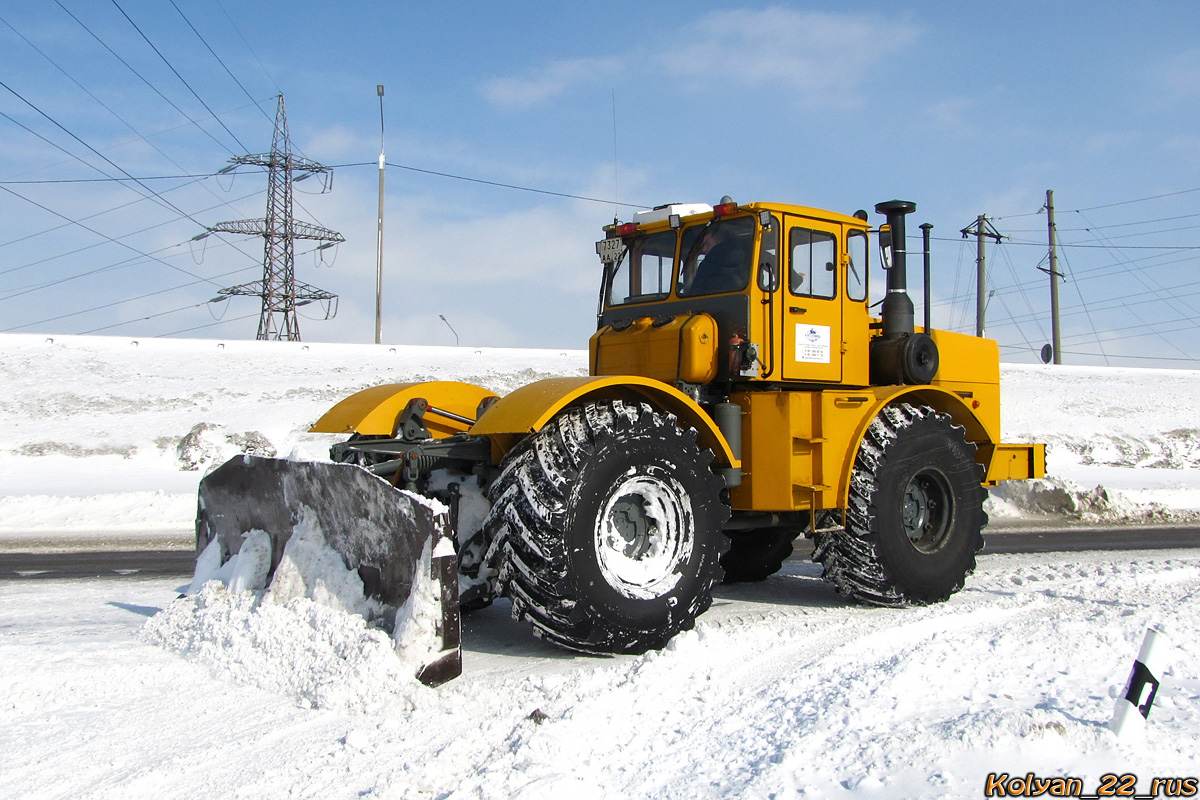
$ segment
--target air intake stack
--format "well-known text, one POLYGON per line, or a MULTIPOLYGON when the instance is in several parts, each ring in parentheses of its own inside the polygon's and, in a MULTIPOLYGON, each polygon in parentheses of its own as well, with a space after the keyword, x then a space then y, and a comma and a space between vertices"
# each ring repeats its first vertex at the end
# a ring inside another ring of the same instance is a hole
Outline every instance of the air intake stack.
POLYGON ((885 239, 883 246, 885 254, 890 251, 890 261, 885 255, 884 264, 888 274, 887 293, 882 306, 882 335, 871 341, 870 358, 871 383, 875 385, 928 384, 933 380, 938 368, 938 353, 936 343, 928 333, 915 333, 914 307, 907 290, 905 217, 916 209, 914 202, 895 200, 876 204, 875 212, 887 216, 891 245, 885 239))

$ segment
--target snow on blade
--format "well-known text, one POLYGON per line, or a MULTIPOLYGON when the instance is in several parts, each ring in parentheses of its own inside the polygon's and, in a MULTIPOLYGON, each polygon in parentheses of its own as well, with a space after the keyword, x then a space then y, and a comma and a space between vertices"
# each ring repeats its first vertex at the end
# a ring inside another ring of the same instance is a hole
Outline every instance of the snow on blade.
POLYGON ((209 667, 217 677, 291 696, 304 706, 353 713, 403 711, 412 707, 413 698, 423 690, 406 664, 398 659, 387 632, 368 626, 364 619, 301 596, 279 604, 264 599, 260 593, 230 591, 222 582, 210 581, 193 597, 176 600, 147 622, 140 632, 140 639, 178 652, 209 667))
MULTIPOLYGON (((195 575, 187 593, 149 621, 141 632, 142 638, 201 661, 230 678, 266 689, 288 693, 310 706, 360 712, 396 700, 397 687, 415 683, 422 670, 442 657, 442 599, 431 573, 431 541, 427 541, 414 569, 412 591, 394 618, 384 603, 366 595, 358 572, 347 568, 341 554, 329 545, 313 510, 303 507, 272 578, 267 582, 272 556, 270 535, 259 529, 244 534, 240 550, 220 565, 220 540, 215 537, 198 557, 195 575), (357 685, 358 680, 383 682, 371 690, 357 685)), ((448 539, 439 542, 454 556, 448 539)))

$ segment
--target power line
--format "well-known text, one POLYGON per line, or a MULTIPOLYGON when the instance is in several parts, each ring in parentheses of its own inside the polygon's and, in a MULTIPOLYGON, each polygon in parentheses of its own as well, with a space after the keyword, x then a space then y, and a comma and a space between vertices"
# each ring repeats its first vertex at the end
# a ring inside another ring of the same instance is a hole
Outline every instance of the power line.
MULTIPOLYGON (((89 245, 67 252, 45 257, 38 260, 17 266, 0 270, 0 275, 8 274, 39 265, 61 258, 79 253, 102 246, 109 242, 99 242, 89 245)), ((172 224, 178 220, 168 220, 117 237, 113 237, 113 241, 127 238, 142 233, 172 224)), ((251 257, 235 245, 227 241, 221 240, 222 244, 233 247, 247 257, 251 257)), ((240 202, 256 195, 257 191, 243 196, 231 202, 240 202)), ((224 204, 220 204, 204 210, 201 213, 214 210, 224 204)), ((64 225, 58 227, 66 227, 72 223, 64 223, 64 225)), ((100 214, 109 213, 107 211, 100 214)))
POLYGON ((220 0, 215 0, 218 6, 242 41, 245 46, 274 87, 277 95, 283 93, 281 88, 259 58, 244 36, 231 15, 228 12, 220 0))
POLYGON ((78 335, 86 335, 93 334, 130 324, 136 322, 143 322, 153 319, 208 305, 210 301, 205 301, 193 305, 171 310, 148 315, 147 316, 123 321, 80 332, 78 335))
MULTIPOLYGON (((165 198, 159 193, 140 181, 95 148, 90 145, 30 101, 0 80, 0 86, 8 91, 43 117, 91 152, 99 157, 138 186, 144 189, 159 200, 165 207, 203 227, 200 222, 165 198)), ((100 169, 79 158, 80 161, 105 175, 100 169)), ((64 152, 70 154, 68 150, 58 147, 64 152)), ((44 137, 36 134, 45 141, 50 142, 44 137)), ((5 114, 5 117, 15 122, 12 118, 5 114)), ((27 130, 26 126, 16 123, 27 130)))
MULTIPOLYGON (((1146 288, 1156 293, 1165 306, 1181 314, 1179 309, 1174 306, 1174 298, 1149 275, 1142 270, 1134 270, 1124 269, 1124 272, 1146 288)), ((1183 350, 1160 334, 1159 338, 1168 345, 1183 352, 1183 350)), ((1090 224, 1090 220, 1081 211, 1077 211, 1080 217, 1090 224)), ((1093 232, 1092 235, 1099 241, 1104 241, 1101 236, 1093 232)), ((1136 312, 1129 311, 1137 318, 1136 312)), ((1076 287, 1078 292, 1078 283, 1076 287)))
MULTIPOLYGON (((1181 358, 1154 356, 1148 356, 1126 355, 1115 356, 1122 359, 1196 363, 1200 363, 1200 359, 1194 358, 1181 358)), ((1064 355, 1072 355, 1099 358, 1104 355, 1091 352, 1083 351, 1064 350, 1064 355)), ((1015 345, 1005 345, 1001 344, 999 349, 1014 352, 1029 352, 1015 345)))
POLYGON ((189 332, 218 326, 223 324, 242 321, 254 318, 256 314, 251 314, 240 317, 222 320, 215 322, 183 329, 163 334, 158 334, 153 338, 163 338, 189 332))
MULTIPOLYGON (((48 212, 111 242, 132 251, 141 257, 149 259, 194 278, 218 285, 214 282, 157 258, 154 254, 160 252, 180 246, 182 243, 165 247, 151 253, 145 253, 132 246, 100 232, 32 200, 21 195, 6 187, 0 187, 0 191, 7 192, 48 212)), ((50 287, 58 285, 90 275, 113 268, 118 265, 111 265, 66 278, 53 281, 31 288, 26 289, 1 297, 0 301, 8 300, 50 287)))
POLYGON ((189 115, 156 87, 137 70, 118 54, 83 22, 64 6, 60 0, 53 0, 58 6, 90 35, 108 52, 128 69, 156 94, 215 143, 227 152, 233 154, 233 149, 221 141, 189 115))
POLYGON ((244 151, 248 149, 209 106, 158 49, 115 0, 111 0, 112 3, 167 66, 210 114, 244 151))
MULTIPOLYGON (((1115 276, 1115 272, 1102 272, 1102 270, 1124 270, 1122 263, 1113 263, 1090 268, 1078 270, 1072 279, 1078 282, 1110 278, 1115 276)), ((933 303, 933 308, 939 308, 948 305, 956 305, 965 300, 969 299, 972 295, 959 293, 956 283, 951 295, 940 298, 933 303)), ((1141 266, 1136 269, 1144 270, 1195 261, 1197 256, 1189 256, 1158 264, 1141 266)), ((1022 290, 1020 282, 997 287, 994 290, 999 294, 1009 293, 1022 290)), ((1139 259, 1127 259, 1125 264, 1133 264, 1139 261, 1163 258, 1167 253, 1151 256, 1145 256, 1139 259)), ((1194 284, 1184 284, 1170 289, 1183 288, 1194 284)), ((1137 297, 1144 293, 1123 295, 1127 297, 1137 297)))
MULTIPOLYGON (((1178 246, 1116 245, 1094 245, 1075 243, 1066 243, 1060 242, 1057 247, 1062 248, 1120 250, 1168 250, 1172 251, 1185 250, 1200 250, 1200 245, 1188 246, 1178 246)), ((1046 247, 1046 242, 1024 241, 1010 238, 1006 243, 1010 245, 1021 246, 1030 246, 1042 248, 1046 247)), ((931 237, 934 241, 951 242, 958 240, 947 237, 931 237)))
MULTIPOLYGON (((238 269, 216 275, 210 279, 198 280, 115 301, 110 302, 84 309, 0 330, 0 332, 11 332, 78 316, 171 292, 239 274, 257 269, 257 265, 238 269)), ((168 313, 206 305, 214 301, 210 300, 203 303, 186 306, 168 313)), ((83 334, 92 333, 99 329, 84 331, 83 334)), ((228 242, 221 242, 225 246, 230 246, 228 242)))
MULTIPOLYGON (((1094 323, 1077 281, 1070 280, 1075 289, 1080 301, 1082 307, 1083 305, 1086 318, 1102 354, 1105 354, 1103 343, 1099 336, 1094 323)), ((1062 255, 1063 262, 1066 266, 1066 271, 1069 276, 1073 271, 1067 253, 1063 250, 1062 255)), ((1108 355, 1104 355, 1105 364, 1109 365, 1108 355)))
MULTIPOLYGON (((0 332, 10 332, 58 321, 94 312, 178 290, 191 287, 207 281, 195 281, 179 285, 133 297, 127 298, 56 316, 4 329, 0 332)), ((255 267, 248 267, 213 276, 214 279, 227 277, 255 269, 255 267)), ((212 301, 206 301, 198 305, 204 305, 212 301)), ((86 331, 82 333, 91 333, 96 331, 86 331)))
POLYGON ((183 180, 187 179, 200 180, 217 177, 212 173, 204 174, 188 174, 149 176, 95 178, 23 180, 0 180, 0 185, 42 185, 65 184, 105 183, 133 182, 163 180, 183 180))
MULTIPOLYGON (((453 179, 480 184, 578 200, 643 209, 652 208, 650 204, 635 204, 551 191, 517 185, 469 177, 387 162, 387 166, 418 173, 453 179)), ((376 166, 365 162, 356 164, 344 165, 353 167, 362 166, 376 166)))
MULTIPOLYGON (((1186 214, 1134 222, 1118 223, 1107 225, 1095 225, 1083 228, 1067 228, 1055 227, 1059 233, 1070 232, 1080 232, 1142 225, 1200 217, 1200 214, 1186 214)), ((1030 233, 1041 232, 1041 229, 1010 229, 1010 233, 1030 233)), ((1080 213, 1079 210, 1068 213, 1080 213)), ((1147 235, 1154 232, 1147 232, 1147 235)))
POLYGON ((1159 199, 1197 192, 1200 192, 1200 187, 1196 188, 1167 193, 1136 199, 1077 209, 1074 211, 1089 211, 1102 209, 1159 199))
MULTIPOLYGON (((39 48, 10 23, 6 19, 0 18, 7 26, 31 48, 126 127, 142 141, 146 143, 176 167, 182 170, 182 166, 150 139, 139 131, 106 103, 89 90, 53 59, 39 48)), ((120 178, 107 177, 101 180, 132 181, 146 188, 142 180, 134 177, 120 178)), ((220 200, 222 205, 232 206, 229 201, 222 198, 206 184, 205 189, 220 200)), ((210 176, 184 176, 188 178, 198 178, 210 176)), ((169 204, 173 210, 180 211, 173 204, 169 204)), ((34 132, 28 128, 16 123, 33 134, 34 132)), ((155 197, 162 197, 158 193, 152 191, 155 197)), ((46 142, 50 141, 35 133, 46 142)), ((157 180, 163 178, 155 177, 149 180, 157 180)))
MULTIPOLYGON (((1082 208, 1072 211, 1089 211, 1109 208, 1177 196, 1191 193, 1200 192, 1200 187, 1122 201, 1082 208)), ((1038 211, 1026 213, 993 217, 994 220, 1015 219, 1041 215, 1044 211, 1041 207, 1038 211)))
POLYGON ((169 0, 171 4, 192 31, 200 40, 229 76, 238 86, 242 91, 256 106, 268 121, 272 121, 270 116, 262 107, 258 105, 254 98, 240 81, 233 73, 200 33, 175 2, 175 0, 169 0))
POLYGON ((76 79, 65 69, 39 48, 3 17, 0 17, 1 21, 7 26, 31 48, 69 80, 107 111, 127 128, 171 163, 178 168, 183 169, 174 159, 138 130, 107 104, 76 79))

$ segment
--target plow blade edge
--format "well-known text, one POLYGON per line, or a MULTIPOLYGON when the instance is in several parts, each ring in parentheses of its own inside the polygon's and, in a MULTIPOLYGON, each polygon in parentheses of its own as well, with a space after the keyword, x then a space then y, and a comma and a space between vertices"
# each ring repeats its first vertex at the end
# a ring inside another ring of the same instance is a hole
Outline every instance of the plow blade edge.
MULTIPOLYGON (((223 564, 238 553, 248 531, 264 531, 271 540, 271 555, 267 581, 269 585, 297 526, 318 526, 328 546, 362 579, 365 595, 383 604, 386 625, 415 625, 414 630, 432 630, 433 639, 417 667, 418 678, 434 686, 461 674, 460 630, 457 567, 447 513, 434 501, 397 489, 381 478, 356 465, 319 462, 301 462, 245 455, 234 457, 205 477, 199 485, 197 528, 197 555, 217 539, 223 564), (435 620, 421 619, 433 609, 435 620)), ((402 631, 393 631, 393 638, 400 642, 402 631)))

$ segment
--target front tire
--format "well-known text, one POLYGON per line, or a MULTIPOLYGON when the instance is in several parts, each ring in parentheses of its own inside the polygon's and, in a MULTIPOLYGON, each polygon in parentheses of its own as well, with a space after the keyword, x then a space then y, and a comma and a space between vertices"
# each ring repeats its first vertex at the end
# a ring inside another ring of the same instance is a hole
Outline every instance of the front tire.
POLYGON ((719 495, 724 482, 710 470, 713 454, 696 446, 696 430, 680 428, 675 418, 646 406, 606 400, 568 409, 509 453, 491 491, 492 509, 486 524, 494 560, 499 560, 499 590, 512 601, 514 618, 530 621, 539 636, 573 650, 591 653, 640 653, 663 646, 678 632, 692 627, 696 617, 711 605, 711 590, 720 578, 721 526, 729 514, 719 495))
POLYGON ((988 521, 982 506, 988 494, 982 486, 983 467, 974 460, 975 446, 965 440, 964 429, 931 408, 900 403, 885 407, 870 426, 857 455, 851 479, 845 528, 817 532, 813 560, 824 565, 823 577, 833 583, 837 591, 867 604, 887 606, 921 605, 944 600, 961 588, 975 566, 975 556, 984 546, 981 531, 988 521))

